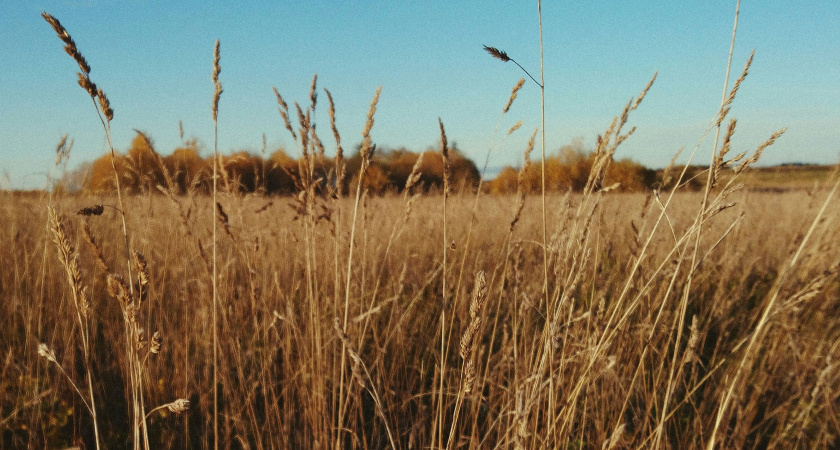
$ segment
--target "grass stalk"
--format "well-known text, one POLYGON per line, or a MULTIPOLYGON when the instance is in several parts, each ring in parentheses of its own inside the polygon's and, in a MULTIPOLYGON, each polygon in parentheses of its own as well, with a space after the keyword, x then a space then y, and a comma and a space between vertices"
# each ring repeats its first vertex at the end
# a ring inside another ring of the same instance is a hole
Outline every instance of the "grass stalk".
MULTIPOLYGON (((716 126, 707 179, 699 212, 696 218, 695 237, 692 253, 691 268, 695 268, 701 243, 702 229, 702 224, 711 191, 713 187, 713 178, 717 169, 714 167, 717 157, 720 130, 728 95, 728 83, 730 76, 734 47, 736 39, 740 5, 740 0, 736 0, 736 5, 732 31, 720 106, 721 115, 716 126)), ((666 414, 668 410, 671 396, 675 387, 675 381, 682 366, 677 367, 678 355, 682 355, 678 350, 681 344, 686 312, 695 271, 691 269, 687 276, 683 293, 680 301, 678 318, 676 324, 676 336, 674 340, 674 348, 667 385, 665 392, 658 426, 657 426, 653 446, 658 447, 661 443, 662 436, 666 414)))
MULTIPOLYGON (((65 234, 64 225, 54 209, 50 206, 49 213, 52 233, 58 249, 59 260, 64 268, 71 291, 75 308, 75 314, 79 329, 82 345, 85 371, 88 387, 89 401, 84 402, 92 416, 96 446, 99 448, 100 439, 94 390, 92 379, 91 349, 89 324, 91 307, 86 290, 81 281, 81 271, 77 259, 77 253, 65 234)), ((69 376, 58 363, 52 351, 39 346, 39 354, 57 365, 64 375, 69 379, 81 397, 81 392, 69 376)))
POLYGON ((213 435, 214 449, 219 450, 218 413, 219 396, 218 389, 218 359, 219 355, 218 328, 218 279, 217 256, 217 231, 216 208, 218 204, 218 166, 219 162, 218 143, 218 107, 221 94, 223 90, 218 78, 220 73, 220 42, 217 38, 214 48, 214 60, 212 76, 212 80, 214 87, 214 93, 212 107, 212 119, 214 124, 213 151, 213 170, 212 179, 213 203, 211 207, 212 235, 212 301, 213 367, 213 435))
MULTIPOLYGON (((374 122, 374 118, 381 91, 381 85, 375 93, 370 105, 364 130, 362 131, 363 141, 360 150, 361 160, 351 221, 346 278, 343 320, 341 326, 341 331, 346 334, 348 322, 350 305, 350 285, 352 277, 353 260, 355 245, 356 226, 359 212, 359 206, 364 186, 365 176, 372 159, 374 148, 370 135, 374 122)), ((344 391, 344 383, 346 367, 346 346, 343 341, 342 346, 340 369, 339 404, 337 418, 335 448, 340 448, 341 437, 347 400, 344 391)))
POLYGON ((439 392, 437 418, 438 448, 443 449, 444 423, 444 412, 445 408, 444 391, 447 355, 446 328, 446 312, 448 300, 447 281, 447 260, 449 245, 447 231, 447 203, 450 188, 449 159, 449 150, 444 125, 439 117, 439 124, 441 140, 441 153, 443 164, 442 228, 443 242, 441 282, 441 286, 440 347, 439 392))

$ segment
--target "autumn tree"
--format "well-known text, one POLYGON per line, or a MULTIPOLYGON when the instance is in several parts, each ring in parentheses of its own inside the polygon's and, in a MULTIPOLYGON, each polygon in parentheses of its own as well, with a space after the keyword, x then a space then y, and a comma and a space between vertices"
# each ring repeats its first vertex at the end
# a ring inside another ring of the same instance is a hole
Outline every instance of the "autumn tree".
POLYGON ((129 172, 128 165, 124 156, 117 155, 113 162, 112 166, 111 154, 105 154, 93 162, 90 167, 89 174, 85 188, 88 191, 92 193, 107 193, 116 191, 116 184, 114 175, 114 165, 118 174, 121 178, 121 182, 125 180, 124 176, 129 172))
POLYGON ((499 195, 516 193, 518 188, 518 171, 512 167, 506 165, 495 178, 487 184, 489 189, 492 194, 499 195))
POLYGON ((121 181, 126 180, 124 186, 128 192, 136 192, 143 193, 152 191, 156 191, 156 186, 160 185, 165 186, 167 185, 164 173, 165 167, 162 160, 157 153, 151 140, 145 133, 136 130, 136 135, 132 141, 125 157, 127 172, 122 175, 121 181))
POLYGON ((267 170, 265 178, 265 189, 268 194, 288 195, 296 192, 296 181, 299 171, 299 165, 297 161, 289 156, 283 148, 278 148, 269 158, 266 166, 267 170))
MULTIPOLYGON (((185 194, 191 192, 208 193, 212 182, 212 158, 202 158, 197 140, 188 140, 166 157, 161 157, 148 137, 139 130, 124 155, 118 155, 115 160, 118 174, 126 192, 140 193, 155 192, 162 185, 177 194, 185 194)), ((242 150, 220 158, 222 185, 237 193, 260 193, 266 195, 290 195, 301 189, 301 170, 310 169, 317 190, 327 189, 336 183, 333 160, 319 154, 307 161, 290 157, 283 148, 279 148, 267 159, 242 150)), ((374 194, 401 191, 421 154, 403 148, 392 150, 375 151, 372 163, 366 176, 364 187, 374 194)), ((452 185, 454 189, 473 190, 477 185, 481 175, 474 163, 463 155, 454 143, 449 152, 452 185)), ((419 189, 426 191, 437 191, 443 187, 443 161, 439 151, 430 149, 425 152, 420 170, 419 189)), ((106 192, 114 189, 114 177, 109 154, 91 163, 85 186, 91 192, 106 192)), ((345 161, 347 177, 343 179, 343 190, 348 193, 355 184, 361 161, 358 151, 345 161)))
POLYGON ((177 194, 184 194, 192 190, 203 192, 209 192, 212 180, 212 166, 200 156, 200 149, 197 140, 193 139, 185 142, 182 146, 177 148, 169 155, 164 158, 164 162, 170 173, 175 185, 172 189, 177 189, 177 194))
MULTIPOLYGON (((398 192, 402 190, 420 154, 408 150, 403 147, 393 150, 381 151, 374 155, 372 167, 376 167, 385 177, 387 181, 387 186, 382 186, 382 192, 387 190, 398 192)), ((454 144, 449 150, 450 164, 450 170, 452 178, 452 187, 459 188, 472 189, 476 187, 480 178, 480 174, 474 163, 463 155, 454 144)), ((423 153, 423 161, 419 170, 421 175, 417 185, 425 191, 442 189, 443 183, 443 163, 441 153, 436 150, 428 150, 423 153)), ((348 162, 348 172, 353 169, 358 170, 358 156, 354 155, 348 162)))
MULTIPOLYGON (((594 151, 585 150, 582 140, 576 140, 571 143, 562 147, 554 154, 546 158, 546 189, 556 191, 580 191, 585 187, 591 172, 595 159, 594 151)), ((617 161, 612 161, 607 169, 604 183, 606 187, 619 182, 619 189, 626 191, 636 191, 649 189, 655 184, 657 179, 656 172, 628 159, 617 161)), ((495 180, 490 182, 490 191, 496 194, 505 194, 517 192, 517 171, 511 167, 506 167, 500 173, 495 180)), ((527 170, 523 179, 523 192, 530 194, 538 193, 541 189, 542 176, 540 163, 533 165, 527 170)))

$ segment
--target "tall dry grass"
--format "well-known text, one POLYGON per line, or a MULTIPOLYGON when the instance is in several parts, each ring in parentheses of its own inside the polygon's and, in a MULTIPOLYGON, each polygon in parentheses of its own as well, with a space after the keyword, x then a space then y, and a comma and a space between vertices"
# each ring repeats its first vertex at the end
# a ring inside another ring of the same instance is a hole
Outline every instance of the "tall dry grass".
MULTIPOLYGON (((421 162, 416 163, 401 196, 370 196, 363 183, 374 150, 374 116, 380 92, 375 93, 363 131, 362 162, 352 197, 342 193, 343 151, 335 123, 336 106, 327 90, 336 157, 333 172, 324 177, 314 171, 327 152, 316 131, 317 79, 313 79, 306 107, 294 102, 298 128, 293 127, 287 103, 275 89, 281 117, 299 149, 299 195, 274 199, 242 194, 219 164, 221 182, 211 197, 192 191, 180 196, 171 185, 128 198, 69 196, 19 198, 3 192, 0 205, 7 219, 0 238, 4 259, 0 279, 0 448, 82 446, 166 448, 657 448, 746 447, 823 448, 839 446, 840 338, 840 244, 837 173, 812 189, 772 194, 741 189, 738 180, 781 133, 727 161, 736 122, 730 121, 721 146, 713 150, 704 192, 684 192, 686 171, 677 174, 673 189, 642 194, 620 193, 605 184, 618 146, 633 133, 624 130, 651 85, 629 101, 600 136, 583 192, 529 198, 522 184, 537 134, 528 143, 517 196, 476 198, 469 192, 414 196, 421 162), (130 271, 137 277, 126 282, 116 274, 130 271)), ((748 63, 712 120, 709 133, 727 120, 730 105, 747 73, 748 63)), ((214 68, 214 123, 220 94, 218 44, 214 68)), ((443 123, 439 121, 444 166, 449 150, 443 123)))
MULTIPOLYGON (((399 447, 437 445, 436 427, 452 437, 451 446, 560 446, 575 442, 584 446, 648 446, 661 426, 661 447, 688 448, 706 446, 724 394, 732 388, 731 407, 718 441, 728 447, 775 445, 789 447, 836 445, 838 323, 838 209, 832 201, 815 222, 829 192, 821 190, 780 194, 741 192, 729 197, 738 203, 711 218, 702 237, 700 267, 688 267, 685 233, 692 228, 702 193, 678 193, 667 210, 669 225, 652 230, 661 207, 654 195, 606 193, 592 209, 576 213, 586 199, 580 195, 550 196, 552 300, 563 301, 555 312, 542 305, 539 201, 527 201, 513 232, 507 232, 517 197, 487 198, 480 203, 471 252, 466 258, 467 273, 486 272, 487 299, 480 313, 470 315, 471 280, 453 296, 448 355, 440 356, 441 228, 440 198, 417 197, 410 219, 404 222, 403 198, 363 198, 360 207, 356 255, 350 275, 347 330, 336 333, 333 323, 345 302, 334 304, 333 229, 326 221, 314 226, 317 294, 322 302, 322 317, 310 322, 306 288, 305 228, 282 202, 255 214, 266 201, 255 196, 241 199, 241 215, 230 214, 231 235, 219 241, 219 430, 221 447, 281 447, 344 446, 399 447), (477 377, 469 393, 464 388, 465 360, 458 349, 475 316, 483 323, 469 339, 477 377), (347 350, 344 429, 323 431, 323 422, 337 423, 341 348, 347 350), (321 373, 312 371, 314 327, 324 336, 321 373), (691 269, 695 277, 688 297, 681 340, 677 340, 681 301, 691 269), (443 423, 438 415, 439 363, 445 363, 443 423), (668 384, 674 386, 669 408, 662 409, 668 384), (324 401, 326 411, 313 411, 315 401, 324 401), (389 244, 393 228, 406 228, 389 244), (548 410, 548 395, 554 395, 555 411, 548 410), (794 267, 789 263, 804 242, 794 267)), ((48 367, 35 350, 41 341, 56 349, 56 358, 74 380, 85 380, 84 358, 65 269, 57 258, 34 257, 53 237, 27 223, 46 219, 43 204, 33 199, 14 204, 8 199, 2 203, 11 220, 0 241, 11 257, 3 274, 3 445, 7 448, 93 442, 90 416, 83 414, 88 389, 78 383, 84 396, 77 396, 67 378, 48 367)), ((151 212, 142 220, 130 220, 139 251, 147 256, 150 281, 141 324, 164 335, 163 351, 147 360, 146 404, 165 405, 175 396, 190 399, 192 409, 181 417, 150 416, 148 429, 152 447, 213 447, 211 277, 199 254, 209 244, 210 226, 200 216, 188 219, 193 239, 181 230, 178 212, 166 197, 128 198, 128 204, 151 212)), ((81 280, 89 286, 93 392, 109 413, 99 417, 105 446, 120 447, 131 441, 127 368, 121 305, 110 297, 95 255, 89 246, 78 243, 81 280)), ((115 211, 88 219, 107 261, 119 261, 121 236, 115 211)), ((466 237, 473 199, 454 195, 447 215, 454 259, 466 237)), ((69 211, 102 199, 62 198, 56 208, 69 211)), ((66 221, 69 242, 82 240, 79 220, 66 221)), ((195 210, 210 207, 211 199, 199 197, 187 200, 195 210)), ((341 247, 339 258, 347 259, 349 248, 341 247)), ((336 233, 347 240, 348 226, 336 233)), ((353 199, 339 204, 351 211, 353 199)))
MULTIPOLYGON (((724 446, 830 446, 836 443, 838 323, 838 211, 825 190, 780 194, 741 192, 729 197, 738 203, 707 221, 699 267, 688 267, 687 239, 702 193, 677 193, 667 211, 669 225, 652 231, 661 207, 654 195, 604 193, 594 209, 576 213, 586 199, 579 195, 551 197, 552 299, 563 299, 553 317, 542 304, 539 201, 527 201, 513 232, 508 232, 516 197, 486 198, 480 204, 466 273, 486 272, 487 299, 480 313, 470 314, 470 283, 454 297, 448 348, 459 348, 477 316, 483 323, 469 339, 477 377, 469 393, 464 388, 465 359, 455 349, 445 357, 443 429, 453 445, 554 446, 577 442, 582 445, 648 446, 661 426, 661 447, 700 447, 707 443, 724 394, 733 388, 731 412, 719 440, 724 446), (680 341, 675 339, 689 271, 695 270, 680 341), (675 386, 669 408, 661 411, 668 384, 675 386), (552 353, 538 377, 543 351, 552 353), (556 410, 549 411, 547 395, 555 395, 556 410), (794 267, 789 263, 804 242, 794 267), (553 376, 558 390, 547 389, 553 376), (740 369, 740 383, 730 383, 740 369)), ((439 341, 442 239, 440 199, 419 197, 402 233, 388 245, 392 230, 404 222, 403 198, 364 198, 360 204, 358 252, 353 264, 347 331, 336 332, 333 323, 344 302, 334 306, 332 224, 316 224, 315 258, 326 263, 315 273, 324 312, 317 322, 310 321, 306 289, 305 228, 282 203, 258 212, 266 200, 242 198, 242 216, 230 217, 232 239, 220 240, 219 423, 220 447, 274 447, 346 446, 437 446, 439 341), (328 419, 338 420, 339 354, 349 341, 344 426, 339 436, 317 434, 325 419, 312 411, 313 396, 325 396, 328 419), (312 337, 318 327, 325 339, 321 374, 312 372, 312 337)), ((14 270, 3 270, 4 346, 4 445, 8 447, 54 445, 93 438, 83 399, 60 373, 35 369, 44 363, 35 350, 39 341, 60 349, 56 357, 73 379, 84 380, 83 354, 64 266, 52 256, 41 270, 37 249, 53 237, 26 224, 47 214, 35 199, 14 205, 8 199, 3 205, 13 220, 1 240, 14 270), (61 425, 60 411, 71 406, 76 412, 61 425), (32 322, 41 310, 41 332, 32 322)), ((179 214, 165 197, 126 199, 153 212, 143 223, 131 221, 141 253, 148 255, 149 282, 143 325, 166 336, 164 351, 147 361, 146 404, 170 404, 172 393, 190 399, 193 408, 181 418, 149 417, 151 446, 212 447, 212 393, 211 278, 199 255, 212 230, 200 217, 189 219, 193 240, 178 228, 179 214), (166 234, 178 236, 165 244, 156 237, 166 234)), ((107 447, 122 446, 131 439, 128 388, 120 304, 108 296, 93 249, 79 244, 82 280, 90 286, 94 394, 110 408, 101 423, 107 447)), ((107 212, 89 220, 107 261, 120 259, 118 215, 107 212)), ((454 258, 467 235, 472 198, 453 196, 448 214, 454 258)), ((71 211, 95 199, 63 198, 56 207, 71 211)), ((66 222, 69 241, 81 240, 79 221, 66 222)), ((212 200, 198 197, 188 200, 196 211, 212 200)), ((349 211, 354 201, 339 201, 349 211)))

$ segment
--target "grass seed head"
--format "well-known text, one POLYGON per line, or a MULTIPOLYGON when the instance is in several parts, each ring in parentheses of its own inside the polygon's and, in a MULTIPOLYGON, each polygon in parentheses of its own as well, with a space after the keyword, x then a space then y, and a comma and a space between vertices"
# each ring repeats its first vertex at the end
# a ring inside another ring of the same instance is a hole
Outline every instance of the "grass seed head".
POLYGON ((100 204, 89 207, 86 207, 81 209, 76 212, 76 215, 87 216, 98 216, 104 213, 104 206, 100 204))
POLYGON ((129 288, 123 279, 119 275, 109 274, 107 281, 107 288, 109 295, 118 300, 125 308, 131 301, 129 288))
POLYGON ((491 55, 491 56, 504 62, 510 61, 510 59, 506 52, 500 50, 494 47, 484 45, 484 50, 491 55))
POLYGON ((98 99, 101 111, 109 123, 113 119, 114 113, 109 101, 105 93, 101 88, 96 88, 96 96, 98 99))
POLYGON ((503 110, 503 114, 506 114, 509 110, 517 96, 518 91, 521 89, 526 79, 521 78, 517 83, 512 90, 511 95, 506 105, 503 110))
POLYGON ((451 176, 449 151, 447 138, 444 126, 440 117, 439 118, 439 124, 441 140, 441 151, 443 166, 444 195, 448 195, 450 191, 450 174, 451 176))
POLYGON ((190 406, 190 401, 182 398, 183 399, 178 399, 166 405, 166 408, 171 412, 176 414, 184 412, 188 410, 190 406))
POLYGON ((381 93, 381 86, 377 88, 377 89, 370 104, 365 127, 362 133, 363 139, 362 146, 360 150, 360 154, 362 158, 362 162, 363 166, 369 165, 373 154, 374 148, 372 144, 370 135, 374 122, 374 118, 377 108, 379 97, 381 93))
POLYGON ((162 344, 162 338, 159 331, 155 331, 152 337, 150 344, 149 352, 155 354, 159 354, 162 344))
POLYGON ((43 343, 39 343, 38 348, 38 354, 42 357, 51 362, 56 363, 57 361, 56 356, 54 352, 47 344, 43 343))
POLYGON ((65 52, 75 60, 79 66, 80 69, 86 76, 90 73, 91 69, 83 56, 78 50, 74 41, 67 31, 55 17, 45 12, 42 12, 41 16, 50 24, 59 37, 65 44, 65 52))
POLYGON ((217 38, 214 48, 214 61, 213 66, 212 79, 214 86, 214 93, 212 107, 212 118, 214 122, 217 121, 219 100, 223 91, 222 86, 219 80, 219 75, 221 70, 220 65, 220 42, 217 38))

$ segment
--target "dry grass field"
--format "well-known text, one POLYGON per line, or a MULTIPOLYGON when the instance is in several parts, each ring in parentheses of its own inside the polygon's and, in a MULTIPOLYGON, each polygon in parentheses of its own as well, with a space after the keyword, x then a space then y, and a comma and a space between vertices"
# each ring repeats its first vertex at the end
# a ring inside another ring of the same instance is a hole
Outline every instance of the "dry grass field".
MULTIPOLYGON (((446 131, 440 121, 442 189, 424 193, 417 162, 400 194, 374 195, 364 182, 375 148, 370 135, 380 91, 373 96, 354 173, 343 173, 346 166, 329 93, 330 124, 337 152, 327 174, 323 143, 315 132, 316 80, 311 84, 310 105, 298 106, 295 128, 286 101, 276 92, 281 115, 298 148, 295 196, 245 195, 214 150, 204 189, 177 190, 159 154, 162 178, 151 189, 130 194, 122 189, 109 127, 114 112, 104 92, 89 77, 90 67, 60 22, 43 13, 80 69, 79 84, 91 97, 105 133, 115 177, 111 195, 0 192, 0 449, 37 448, 374 449, 533 448, 839 448, 840 442, 840 211, 837 172, 810 173, 795 189, 767 189, 750 167, 784 130, 774 134, 757 149, 730 149, 735 123, 727 114, 753 57, 729 89, 707 131, 714 150, 696 188, 679 168, 664 174, 658 190, 626 192, 609 176, 617 147, 633 133, 624 127, 650 86, 628 104, 604 132, 575 191, 523 189, 537 131, 525 152, 525 165, 515 177, 517 195, 491 195, 480 189, 452 189, 446 131)), ((212 119, 216 123, 221 89, 219 41, 214 50, 212 119)), ((513 59, 499 49, 484 48, 504 63, 513 59)), ((57 166, 67 156, 61 144, 57 166)))
MULTIPOLYGON (((527 201, 520 220, 510 232, 516 197, 482 197, 472 218, 473 196, 451 196, 448 207, 448 266, 442 271, 442 197, 417 198, 407 218, 405 197, 362 198, 351 270, 346 274, 352 201, 329 203, 329 218, 308 223, 287 205, 291 199, 221 196, 228 219, 219 241, 219 429, 222 448, 385 447, 422 448, 437 445, 440 431, 450 447, 698 448, 708 441, 724 398, 732 392, 718 432, 726 448, 837 446, 840 338, 837 272, 840 254, 836 200, 821 213, 828 189, 782 193, 739 192, 728 199, 736 204, 705 221, 696 256, 692 227, 703 197, 701 193, 677 193, 662 220, 660 204, 653 195, 614 193, 549 197, 549 287, 544 294, 538 197, 527 201), (480 306, 471 311, 477 280, 483 280, 480 306), (342 331, 345 290, 350 289, 346 332, 342 331), (444 354, 440 344, 441 310, 446 311, 444 354), (350 353, 342 373, 342 343, 350 353), (463 343, 474 321, 475 335, 463 343), (472 350, 464 362, 462 346, 472 350)), ((131 394, 125 322, 119 300, 108 294, 108 273, 127 274, 118 214, 110 207, 100 216, 77 216, 73 212, 95 204, 114 204, 114 198, 61 197, 52 201, 89 303, 81 329, 65 265, 59 260, 49 198, 15 198, 3 198, 1 335, 2 448, 51 447, 83 442, 92 447, 93 425, 85 403, 87 373, 91 373, 101 439, 106 448, 122 448, 130 441, 131 394), (41 342, 55 353, 55 363, 38 355, 41 342), (81 343, 85 331, 91 357, 86 362, 81 343), (86 226, 97 247, 86 241, 86 226)), ((134 347, 141 357, 143 396, 147 410, 185 397, 190 409, 177 415, 164 409, 148 417, 148 437, 153 448, 212 447, 212 285, 209 255, 211 201, 206 197, 180 198, 179 206, 160 194, 127 198, 132 250, 144 255, 147 280, 142 298, 132 297, 143 340, 134 347), (149 353, 153 333, 160 332, 160 351, 149 353)))

